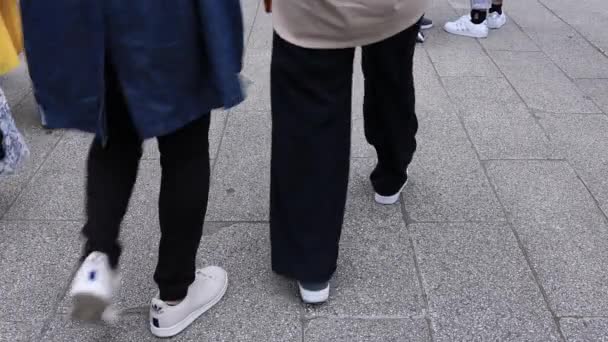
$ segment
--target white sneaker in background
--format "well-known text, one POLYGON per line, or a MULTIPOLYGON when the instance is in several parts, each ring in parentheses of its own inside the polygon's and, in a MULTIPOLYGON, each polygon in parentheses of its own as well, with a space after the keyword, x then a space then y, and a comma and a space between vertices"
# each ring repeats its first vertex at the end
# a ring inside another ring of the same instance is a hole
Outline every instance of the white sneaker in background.
POLYGON ((488 16, 486 20, 488 28, 491 29, 498 29, 505 25, 507 21, 507 17, 504 13, 504 12, 500 14, 497 12, 493 12, 488 14, 488 16))
POLYGON ((69 294, 73 301, 72 312, 72 317, 79 320, 94 321, 102 320, 111 323, 117 319, 117 313, 112 306, 113 297, 118 288, 120 282, 120 278, 117 271, 111 269, 108 256, 100 252, 93 252, 87 256, 74 277, 69 294))
POLYGON ((158 337, 171 337, 180 333, 196 320, 200 316, 220 301, 224 295, 226 291, 228 283, 227 273, 221 267, 211 266, 196 271, 195 281, 190 285, 186 297, 177 305, 170 305, 156 297, 152 299, 150 310, 150 327, 152 334, 158 337))
POLYGON ((453 34, 470 37, 477 38, 486 38, 488 35, 488 27, 485 22, 480 24, 474 24, 471 20, 470 15, 466 15, 452 22, 447 22, 444 26, 445 31, 453 34))

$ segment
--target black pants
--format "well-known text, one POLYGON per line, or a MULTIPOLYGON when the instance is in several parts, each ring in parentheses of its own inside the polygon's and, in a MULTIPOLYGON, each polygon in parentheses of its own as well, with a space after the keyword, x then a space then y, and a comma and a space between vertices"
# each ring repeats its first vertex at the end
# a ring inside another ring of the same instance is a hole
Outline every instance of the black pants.
MULTIPOLYGON (((161 300, 178 300, 184 298, 190 284, 194 281, 196 256, 201 238, 208 197, 210 171, 208 145, 209 114, 170 135, 157 138, 161 156, 162 176, 159 205, 159 213, 161 232, 158 262, 154 278, 159 287, 161 300)), ((130 113, 112 67, 108 63, 106 75, 106 103, 109 137, 106 147, 96 138, 90 149, 87 167, 87 220, 83 233, 87 240, 85 246, 85 256, 94 251, 108 253, 112 267, 117 267, 122 248, 118 241, 121 223, 126 212, 137 176, 139 161, 142 155, 142 143, 130 119, 130 113)))
MULTIPOLYGON (((271 79, 273 129, 271 177, 271 221, 272 267, 275 272, 302 281, 325 281, 331 278, 336 269, 346 198, 349 173, 351 126, 351 101, 354 48, 329 50, 300 48, 274 35, 271 79)), ((413 57, 418 26, 416 25, 384 41, 363 47, 362 65, 365 78, 364 118, 366 139, 377 151, 378 163, 371 175, 371 181, 375 190, 381 195, 391 195, 397 192, 406 180, 406 169, 411 161, 416 148, 415 136, 418 126, 415 111, 415 97, 413 79, 413 57)))

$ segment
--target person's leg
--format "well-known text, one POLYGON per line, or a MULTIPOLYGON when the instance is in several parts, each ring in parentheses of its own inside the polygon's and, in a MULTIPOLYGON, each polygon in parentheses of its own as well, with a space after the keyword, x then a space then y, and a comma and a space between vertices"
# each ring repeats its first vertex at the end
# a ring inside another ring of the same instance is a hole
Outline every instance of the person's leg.
POLYGON ((164 301, 175 301, 183 299, 186 295, 189 287, 195 278, 196 265, 195 264, 197 251, 201 240, 204 220, 207 208, 210 176, 210 170, 208 138, 210 115, 204 117, 171 134, 157 138, 161 156, 162 176, 159 205, 159 213, 161 233, 158 262, 154 278, 160 288, 160 299, 164 301))
POLYGON ((489 10, 489 14, 487 18, 487 24, 488 28, 493 29, 498 29, 505 25, 507 21, 507 15, 503 12, 502 8, 503 0, 493 0, 491 6, 489 10))
POLYGON ((302 48, 289 43, 275 33, 271 69, 272 143, 270 218, 272 253, 272 267, 275 272, 295 279, 301 282, 326 282, 331 278, 336 269, 346 198, 350 157, 352 71, 353 67, 354 49, 321 50, 302 48))
POLYGON ((85 320, 114 320, 116 317, 111 305, 118 283, 117 269, 121 250, 118 240, 121 222, 127 210, 129 201, 137 176, 138 166, 142 153, 142 143, 131 121, 129 111, 120 85, 111 63, 106 63, 106 89, 105 100, 106 106, 107 142, 103 145, 100 139, 95 139, 91 146, 87 163, 86 199, 87 221, 82 231, 86 240, 83 255, 83 261, 73 280, 69 294, 73 301, 72 314, 74 318, 85 320))
POLYGON ((100 139, 96 138, 91 145, 87 163, 86 204, 87 220, 82 232, 86 239, 84 257, 95 251, 107 254, 112 268, 117 268, 121 251, 121 247, 118 241, 121 223, 126 212, 137 176, 139 161, 142 154, 142 141, 139 137, 131 121, 128 107, 113 67, 110 63, 106 63, 106 112, 108 135, 107 145, 103 146, 100 139))
POLYGON ((412 160, 416 147, 416 141, 415 136, 418 129, 418 124, 415 112, 415 96, 413 74, 413 59, 415 47, 415 40, 418 29, 415 25, 390 38, 378 43, 363 47, 362 63, 365 80, 364 114, 365 126, 365 134, 368 141, 377 151, 378 163, 370 178, 376 193, 382 196, 390 196, 398 193, 407 179, 406 169, 412 160))

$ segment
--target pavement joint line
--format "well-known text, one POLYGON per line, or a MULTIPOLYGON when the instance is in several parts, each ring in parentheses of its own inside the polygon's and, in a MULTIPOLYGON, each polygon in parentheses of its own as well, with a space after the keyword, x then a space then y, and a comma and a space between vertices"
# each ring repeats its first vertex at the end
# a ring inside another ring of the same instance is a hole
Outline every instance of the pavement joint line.
MULTIPOLYGON (((527 110, 528 114, 530 115, 545 137, 550 144, 553 145, 552 141, 549 134, 541 124, 539 116, 536 113, 534 109, 530 107, 521 94, 517 89, 512 83, 507 76, 499 66, 491 55, 481 42, 476 38, 477 43, 492 63, 504 78, 514 92, 516 94, 527 110)), ((515 24, 537 47, 540 51, 534 53, 542 53, 553 65, 558 66, 549 57, 534 41, 516 22, 514 19, 510 21, 515 24)))
POLYGON ((43 223, 52 222, 57 223, 55 222, 74 223, 84 223, 86 219, 37 219, 17 218, 2 218, 1 220, 0 218, 0 223, 2 222, 6 222, 15 223, 22 222, 43 223))
POLYGON ((561 319, 608 319, 608 316, 600 315, 588 315, 590 316, 584 315, 581 316, 577 315, 566 315, 558 317, 561 319))
MULTIPOLYGON (((543 49, 537 45, 533 38, 524 30, 520 28, 523 33, 538 47, 540 51, 553 65, 559 69, 566 78, 570 80, 573 85, 590 101, 592 102, 596 109, 601 111, 598 113, 604 113, 599 109, 601 108, 596 101, 586 95, 575 81, 576 79, 571 77, 558 65, 555 62, 551 56, 547 55, 543 49)), ((573 30, 589 44, 593 47, 599 50, 604 56, 608 57, 604 52, 592 43, 583 35, 573 27, 565 21, 553 11, 540 1, 536 0, 538 3, 553 15, 573 30)), ((521 96, 517 90, 513 86, 509 80, 507 80, 515 90, 517 94, 521 96)), ((510 22, 514 22, 518 26, 519 26, 513 18, 510 22)), ((537 117, 536 113, 532 111, 534 117, 537 117)), ((530 108, 525 101, 523 102, 530 108)))
POLYGON ((541 0, 537 0, 538 3, 553 15, 573 30, 587 42, 587 43, 606 57, 608 58, 608 53, 598 46, 596 45, 592 42, 584 35, 580 32, 573 26, 566 21, 559 15, 553 10, 549 7, 541 0))
POLYGON ((0 216, 0 221, 3 220, 10 211, 15 204, 21 197, 28 188, 32 185, 33 181, 46 163, 50 156, 56 149, 59 144, 64 139, 66 132, 65 130, 60 131, 60 135, 56 142, 48 152, 42 159, 43 159, 39 166, 32 173, 30 177, 26 180, 18 193, 15 197, 10 203, 7 207, 6 211, 0 216))
POLYGON ((485 159, 481 159, 482 162, 504 161, 543 161, 552 162, 550 161, 557 162, 562 162, 567 160, 564 158, 487 158, 485 159))
POLYGON ((423 277, 421 272, 418 258, 412 234, 411 227, 407 222, 409 215, 405 209, 405 205, 402 199, 399 204, 401 211, 403 219, 406 225, 407 235, 409 246, 412 252, 412 256, 420 293, 422 294, 423 314, 427 326, 430 342, 435 340, 434 336, 435 334, 432 319, 430 315, 430 309, 427 291, 424 285, 423 277))
POLYGON ((605 225, 605 226, 608 230, 608 213, 605 212, 602 207, 598 200, 594 194, 591 189, 585 181, 572 165, 569 160, 565 161, 569 168, 573 171, 577 178, 585 188, 587 192, 591 197, 596 207, 602 215, 605 225))
POLYGON ((493 181, 489 176, 486 163, 482 163, 482 169, 490 183, 490 187, 496 197, 504 216, 506 217, 506 222, 515 238, 518 246, 523 256, 542 297, 546 308, 552 317, 560 341, 566 342, 567 340, 562 330, 560 320, 556 313, 552 308, 550 302, 549 297, 540 280, 538 273, 533 266, 531 260, 519 234, 516 230, 512 221, 510 218, 502 200, 498 195, 498 192, 493 181))
POLYGON ((376 315, 372 316, 348 315, 326 315, 306 316, 305 318, 308 323, 314 320, 321 319, 349 320, 365 320, 369 321, 396 320, 421 319, 425 319, 426 315, 422 314, 416 315, 376 315))

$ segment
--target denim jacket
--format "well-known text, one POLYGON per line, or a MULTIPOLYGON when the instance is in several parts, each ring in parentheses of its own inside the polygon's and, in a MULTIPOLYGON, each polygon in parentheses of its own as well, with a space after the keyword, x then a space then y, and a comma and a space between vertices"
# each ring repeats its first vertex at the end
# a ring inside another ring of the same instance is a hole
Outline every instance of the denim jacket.
POLYGON ((243 46, 243 24, 239 0, 55 0, 51 1, 21 0, 26 53, 37 100, 45 117, 47 127, 79 129, 106 137, 104 64, 106 53, 110 54, 129 107, 132 120, 140 136, 144 138, 166 135, 205 115, 213 108, 232 107, 244 99, 239 77, 242 66, 243 46))

